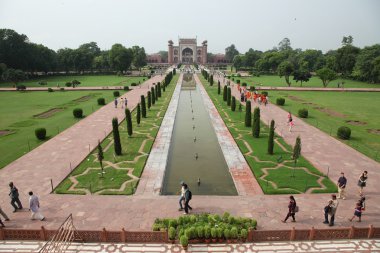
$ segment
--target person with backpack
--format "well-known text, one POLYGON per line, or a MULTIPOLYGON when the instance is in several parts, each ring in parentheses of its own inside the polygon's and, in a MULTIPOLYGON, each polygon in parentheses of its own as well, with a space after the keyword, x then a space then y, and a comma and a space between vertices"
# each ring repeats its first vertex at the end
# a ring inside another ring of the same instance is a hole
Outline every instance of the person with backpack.
POLYGON ((10 191, 9 195, 11 199, 11 205, 13 206, 14 210, 13 212, 16 212, 18 210, 24 209, 19 199, 19 194, 18 189, 14 186, 13 182, 11 182, 9 183, 10 191))
POLYGON ((288 205, 288 212, 284 220, 281 221, 284 223, 286 223, 287 219, 291 216, 292 218, 292 222, 296 222, 295 217, 295 213, 298 212, 298 208, 296 204, 296 202, 294 196, 290 195, 292 196, 289 197, 290 201, 288 205))
POLYGON ((192 194, 187 184, 184 184, 184 189, 185 191, 184 196, 185 206, 184 204, 185 208, 185 213, 183 214, 187 214, 189 213, 190 205, 189 207, 189 202, 192 198, 192 194))

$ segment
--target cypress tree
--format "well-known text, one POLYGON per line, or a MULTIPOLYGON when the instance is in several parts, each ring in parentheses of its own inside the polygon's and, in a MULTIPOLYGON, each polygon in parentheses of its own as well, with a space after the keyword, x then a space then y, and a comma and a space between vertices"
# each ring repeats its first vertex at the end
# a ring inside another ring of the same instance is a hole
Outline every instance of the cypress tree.
POLYGON ((234 97, 232 97, 231 106, 231 110, 234 111, 236 110, 236 98, 234 97))
POLYGON ((301 140, 299 136, 296 138, 296 142, 293 150, 293 154, 292 157, 295 163, 295 165, 297 161, 301 154, 301 140))
POLYGON ((114 150, 116 155, 121 155, 122 151, 121 143, 120 140, 120 136, 118 128, 118 120, 117 118, 113 118, 112 121, 113 130, 114 146, 114 150))
POLYGON ((125 109, 125 115, 127 127, 127 130, 129 137, 132 136, 133 132, 133 128, 132 124, 131 113, 129 109, 127 109, 129 108, 125 109))
POLYGON ((139 126, 140 124, 141 118, 141 114, 140 103, 138 103, 137 108, 136 117, 136 121, 139 126))
POLYGON ((254 110, 253 122, 252 127, 252 133, 253 137, 258 138, 259 138, 260 132, 260 108, 258 107, 257 106, 254 110))
POLYGON ((156 97, 155 92, 155 88, 153 87, 151 87, 151 102, 153 106, 155 103, 155 99, 156 97))
POLYGON ((141 113, 143 118, 146 118, 146 106, 145 99, 144 95, 141 95, 141 113))
POLYGON ((223 101, 227 101, 227 86, 224 86, 223 91, 223 101))
POLYGON ((221 87, 219 79, 218 81, 218 95, 220 95, 221 91, 221 87))
POLYGON ((158 101, 158 85, 155 85, 155 101, 158 101))
POLYGON ((157 87, 158 85, 158 93, 157 91, 158 97, 161 97, 161 84, 159 81, 157 87))
POLYGON ((273 155, 274 143, 274 129, 275 121, 273 120, 271 120, 269 133, 268 146, 268 154, 273 155))
POLYGON ((214 80, 213 79, 213 75, 211 75, 209 80, 210 84, 210 86, 213 86, 214 80))
POLYGON ((147 94, 148 102, 147 100, 148 105, 148 109, 150 110, 151 104, 151 93, 149 90, 147 94))
POLYGON ((103 175, 103 170, 104 170, 102 162, 104 158, 104 156, 102 148, 100 142, 100 140, 98 140, 98 145, 97 147, 98 151, 97 158, 100 164, 100 165, 102 172, 102 177, 103 175))
POLYGON ((166 89, 165 81, 162 86, 163 92, 165 92, 165 87, 166 89))
POLYGON ((231 104, 231 89, 229 86, 227 89, 227 105, 230 106, 231 104))
POLYGON ((176 69, 174 68, 172 72, 174 76, 175 74, 176 76, 176 69))
POLYGON ((246 127, 250 127, 251 125, 251 117, 252 119, 251 112, 251 102, 248 100, 246 103, 246 110, 245 121, 245 125, 246 127))

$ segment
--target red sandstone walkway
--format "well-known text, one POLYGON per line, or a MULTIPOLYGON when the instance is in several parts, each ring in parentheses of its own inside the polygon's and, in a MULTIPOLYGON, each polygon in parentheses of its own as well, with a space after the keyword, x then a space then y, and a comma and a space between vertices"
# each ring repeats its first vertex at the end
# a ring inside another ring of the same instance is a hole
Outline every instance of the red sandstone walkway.
MULTIPOLYGON (((128 230, 149 230, 156 217, 171 217, 181 215, 177 210, 178 200, 177 196, 83 196, 50 194, 50 178, 56 184, 68 174, 70 161, 75 167, 88 153, 88 143, 92 149, 96 144, 98 139, 102 139, 111 129, 111 118, 116 116, 121 119, 124 115, 123 110, 114 108, 111 103, 21 158, 4 168, 0 172, 0 204, 10 217, 11 221, 5 223, 7 227, 20 228, 36 228, 42 225, 48 228, 56 228, 62 223, 69 213, 73 214, 75 224, 78 229, 98 229, 104 227, 110 230, 117 229, 124 227, 128 230), (22 203, 27 204, 27 192, 32 189, 40 196, 42 209, 47 218, 46 222, 30 221, 27 210, 13 214, 9 203, 7 182, 13 180, 20 191, 22 203)), ((296 124, 295 133, 285 135, 285 140, 292 144, 296 135, 301 134, 303 143, 303 155, 318 167, 323 168, 330 165, 330 177, 337 178, 342 167, 346 173, 349 181, 348 186, 349 195, 347 200, 341 201, 336 218, 336 226, 349 226, 353 223, 346 221, 352 214, 357 194, 356 179, 362 169, 367 169, 369 173, 368 186, 366 190, 368 194, 367 207, 361 226, 375 225, 380 227, 380 197, 376 182, 380 181, 380 165, 320 131, 294 118, 296 124)), ((226 211, 236 215, 258 218, 259 229, 287 229, 293 226, 300 228, 313 226, 318 227, 326 227, 322 223, 322 209, 329 195, 315 195, 302 194, 295 196, 301 212, 297 214, 297 223, 285 224, 280 222, 287 210, 288 196, 226 196, 193 196, 192 205, 195 212, 205 212, 222 213, 226 211)), ((262 117, 265 122, 274 118, 279 125, 277 130, 281 131, 285 126, 280 124, 286 120, 286 113, 275 106, 270 105, 262 110, 262 117)), ((136 104, 141 94, 147 91, 146 84, 159 81, 150 79, 141 89, 137 89, 126 94, 129 99, 129 106, 136 104)))

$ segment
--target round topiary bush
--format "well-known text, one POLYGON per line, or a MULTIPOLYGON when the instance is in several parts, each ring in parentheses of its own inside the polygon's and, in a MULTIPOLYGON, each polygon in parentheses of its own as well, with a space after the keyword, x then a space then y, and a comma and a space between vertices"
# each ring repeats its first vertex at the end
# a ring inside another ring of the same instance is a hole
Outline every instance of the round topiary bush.
POLYGON ((54 90, 52 88, 48 88, 48 92, 53 92, 54 90))
POLYGON ((124 86, 124 89, 125 91, 129 91, 129 86, 124 86))
POLYGON ((97 99, 98 105, 105 105, 105 98, 99 98, 97 99))
POLYGON ((80 108, 76 108, 73 110, 73 114, 75 118, 82 118, 83 116, 83 110, 80 108))
POLYGON ((46 137, 46 129, 44 128, 39 128, 35 129, 35 134, 37 138, 37 139, 42 140, 44 140, 46 137))
POLYGON ((345 126, 342 126, 338 128, 337 133, 338 138, 345 140, 351 139, 350 138, 351 134, 351 130, 350 128, 345 126))
POLYGON ((285 103, 285 98, 277 98, 276 101, 276 105, 283 106, 285 103))
POLYGON ((303 108, 298 111, 298 116, 302 118, 307 118, 308 116, 308 110, 305 108, 303 108))
POLYGON ((118 91, 114 91, 113 93, 114 97, 119 97, 120 96, 120 92, 118 91))
POLYGON ((268 96, 268 92, 266 91, 262 91, 261 94, 265 96, 268 96))
POLYGON ((67 82, 65 83, 66 87, 71 87, 72 85, 72 83, 71 82, 67 82))

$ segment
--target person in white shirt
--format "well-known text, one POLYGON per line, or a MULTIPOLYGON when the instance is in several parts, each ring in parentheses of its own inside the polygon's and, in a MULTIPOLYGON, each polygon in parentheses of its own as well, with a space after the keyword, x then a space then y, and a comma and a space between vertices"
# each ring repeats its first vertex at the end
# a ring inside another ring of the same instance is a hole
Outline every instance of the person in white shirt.
POLYGON ((45 219, 45 218, 39 210, 40 206, 39 200, 37 196, 32 193, 34 192, 30 191, 29 194, 30 198, 29 199, 29 203, 31 214, 31 220, 38 219, 42 221, 45 219))

